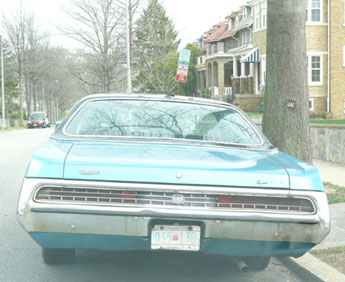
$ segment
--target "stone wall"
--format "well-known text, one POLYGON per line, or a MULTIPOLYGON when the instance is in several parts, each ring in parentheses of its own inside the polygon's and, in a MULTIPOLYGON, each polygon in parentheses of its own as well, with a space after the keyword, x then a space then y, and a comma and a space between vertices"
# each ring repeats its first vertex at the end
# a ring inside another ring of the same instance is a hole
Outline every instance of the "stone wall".
POLYGON ((313 158, 328 161, 345 165, 345 125, 311 125, 311 136, 312 142, 313 158))
POLYGON ((263 96, 261 95, 240 94, 238 94, 236 95, 235 96, 235 104, 237 104, 239 108, 241 108, 243 111, 252 112, 258 111, 260 108, 261 103, 263 100, 263 96))
MULTIPOLYGON (((345 125, 316 125, 314 124, 310 126, 312 146, 313 158, 340 164, 345 165, 345 125)), ((250 118, 256 123, 258 127, 262 130, 262 123, 261 116, 255 117, 255 116, 250 118)))

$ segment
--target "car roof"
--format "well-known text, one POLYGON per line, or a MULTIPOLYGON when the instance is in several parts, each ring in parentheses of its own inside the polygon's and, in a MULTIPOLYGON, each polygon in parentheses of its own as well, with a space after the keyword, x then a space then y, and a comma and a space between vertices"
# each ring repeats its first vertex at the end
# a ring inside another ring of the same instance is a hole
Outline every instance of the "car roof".
POLYGON ((35 111, 37 112, 32 112, 31 115, 36 114, 44 114, 45 116, 45 112, 41 112, 35 111))
POLYGON ((82 103, 88 100, 101 99, 105 99, 103 98, 110 99, 108 98, 121 99, 121 98, 128 99, 144 99, 153 100, 183 102, 195 102, 200 103, 217 106, 231 106, 235 107, 234 105, 221 101, 201 98, 188 96, 184 96, 161 94, 134 94, 114 93, 103 93, 99 94, 94 94, 83 97, 80 102, 82 103))

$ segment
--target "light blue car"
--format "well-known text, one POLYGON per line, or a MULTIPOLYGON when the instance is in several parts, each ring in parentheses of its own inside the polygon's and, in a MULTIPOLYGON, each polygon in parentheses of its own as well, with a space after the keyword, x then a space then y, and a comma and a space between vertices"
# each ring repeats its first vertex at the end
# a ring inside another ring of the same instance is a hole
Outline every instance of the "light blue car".
POLYGON ((321 241, 330 232, 330 224, 327 199, 318 171, 311 165, 278 151, 242 111, 230 104, 202 99, 156 95, 135 95, 105 94, 88 96, 78 102, 56 130, 48 142, 35 153, 29 165, 23 184, 18 205, 18 215, 21 225, 42 248, 45 263, 50 264, 66 262, 75 256, 75 249, 178 251, 184 252, 188 251, 235 256, 254 270, 265 269, 271 256, 290 256, 299 257, 321 241))

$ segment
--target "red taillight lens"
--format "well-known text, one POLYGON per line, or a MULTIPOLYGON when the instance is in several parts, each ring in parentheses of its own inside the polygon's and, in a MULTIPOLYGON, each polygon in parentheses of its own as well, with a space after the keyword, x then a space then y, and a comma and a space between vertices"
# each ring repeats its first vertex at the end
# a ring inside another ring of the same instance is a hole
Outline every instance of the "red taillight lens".
POLYGON ((221 207, 230 207, 230 205, 232 202, 232 196, 226 195, 219 195, 218 198, 218 206, 221 207))
POLYGON ((136 197, 137 193, 133 191, 123 191, 122 194, 123 203, 136 203, 136 197))

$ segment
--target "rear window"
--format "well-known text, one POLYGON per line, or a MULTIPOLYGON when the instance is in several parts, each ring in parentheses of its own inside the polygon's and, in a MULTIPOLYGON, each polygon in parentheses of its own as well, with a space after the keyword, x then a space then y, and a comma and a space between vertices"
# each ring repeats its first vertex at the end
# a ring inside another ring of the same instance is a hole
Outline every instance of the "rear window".
POLYGON ((45 116, 44 118, 44 114, 32 114, 29 119, 30 120, 44 120, 45 116))
POLYGON ((69 123, 64 132, 70 135, 99 136, 134 137, 151 138, 171 138, 199 140, 215 142, 229 143, 251 145, 258 145, 262 143, 261 139, 257 133, 247 120, 238 112, 230 108, 188 103, 156 101, 126 100, 97 100, 86 103, 77 113, 69 123))

